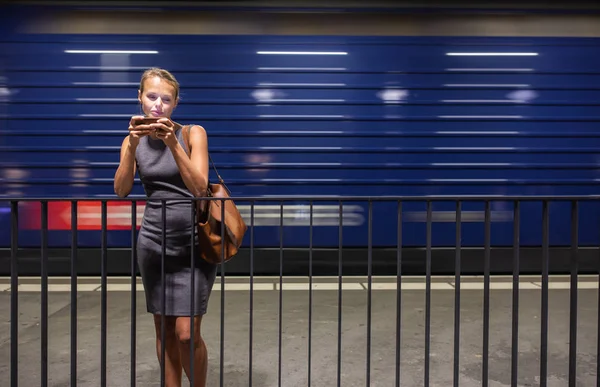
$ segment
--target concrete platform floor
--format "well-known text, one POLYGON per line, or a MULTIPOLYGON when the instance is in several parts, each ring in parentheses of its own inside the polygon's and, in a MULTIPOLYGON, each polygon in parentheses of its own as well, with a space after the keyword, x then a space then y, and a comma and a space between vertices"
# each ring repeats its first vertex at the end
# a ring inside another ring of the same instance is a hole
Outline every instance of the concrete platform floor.
MULTIPOLYGON (((224 296, 224 386, 249 386, 249 303, 248 278, 227 278, 225 292, 216 284, 202 329, 209 353, 209 387, 219 386, 221 297, 224 296)), ((307 386, 309 295, 307 278, 284 277, 281 384, 286 387, 307 386)), ((253 318, 252 385, 257 387, 278 386, 279 278, 255 278, 253 318)), ((337 277, 314 278, 312 318, 312 386, 337 386, 338 303, 337 277)), ((366 386, 367 303, 366 278, 344 278, 342 302, 341 386, 366 386)), ((373 278, 370 386, 395 386, 395 363, 396 301, 395 278, 373 278)), ((101 298, 99 278, 84 277, 78 280, 77 311, 77 366, 78 386, 100 386, 100 312, 101 298)), ((423 277, 403 278, 401 357, 401 386, 423 386, 425 334, 425 294, 423 277)), ((453 385, 454 277, 438 277, 433 279, 431 298, 431 341, 430 386, 453 385)), ((107 386, 130 387, 130 312, 131 298, 129 278, 109 278, 108 297, 107 386)), ((460 386, 481 386, 483 306, 482 277, 463 277, 461 291, 460 386)), ((68 278, 50 278, 48 312, 48 364, 49 386, 70 386, 70 298, 68 278)), ((510 386, 512 285, 510 277, 494 277, 490 299, 490 323, 489 386, 510 386)), ((40 386, 40 278, 21 278, 19 288, 19 386, 40 386)), ((539 277, 523 277, 520 288, 519 339, 519 386, 539 385, 541 288, 539 277)), ((568 277, 552 276, 549 291, 548 386, 566 386, 568 382, 569 308, 568 277)), ((596 386, 598 322, 598 277, 581 276, 579 284, 577 362, 577 386, 596 386)), ((145 312, 144 292, 138 280, 135 335, 137 342, 135 367, 137 386, 160 386, 160 370, 155 351, 155 337, 151 316, 145 312)), ((0 278, 0 386, 10 386, 10 278, 0 278)))

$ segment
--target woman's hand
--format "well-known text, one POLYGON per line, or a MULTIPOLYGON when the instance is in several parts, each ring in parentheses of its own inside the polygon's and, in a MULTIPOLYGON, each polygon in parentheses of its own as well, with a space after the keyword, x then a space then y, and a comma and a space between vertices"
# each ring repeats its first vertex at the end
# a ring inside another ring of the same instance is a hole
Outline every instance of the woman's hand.
POLYGON ((155 136, 163 141, 167 146, 172 147, 178 145, 178 140, 176 136, 175 130, 176 126, 170 119, 166 118, 160 118, 157 123, 149 124, 155 131, 155 136))
POLYGON ((129 128, 128 127, 129 133, 129 145, 136 147, 139 144, 140 138, 150 134, 154 132, 154 128, 149 124, 143 124, 144 116, 133 116, 130 121, 129 128))

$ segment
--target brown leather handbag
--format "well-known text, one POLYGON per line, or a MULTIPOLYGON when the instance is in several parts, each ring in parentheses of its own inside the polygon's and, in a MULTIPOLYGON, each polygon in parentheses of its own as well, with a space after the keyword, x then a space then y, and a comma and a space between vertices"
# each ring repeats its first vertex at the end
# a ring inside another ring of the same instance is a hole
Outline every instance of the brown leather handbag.
MULTIPOLYGON (((231 197, 231 193, 220 176, 209 154, 209 160, 220 183, 208 183, 207 196, 227 199, 223 201, 219 200, 197 201, 197 222, 198 240, 200 248, 198 252, 199 256, 206 261, 215 264, 221 264, 228 261, 237 254, 242 243, 247 227, 240 213, 231 197), (224 204, 224 234, 222 237, 222 204, 224 204)), ((183 129, 183 138, 189 151, 189 133, 192 125, 186 125, 183 129)))

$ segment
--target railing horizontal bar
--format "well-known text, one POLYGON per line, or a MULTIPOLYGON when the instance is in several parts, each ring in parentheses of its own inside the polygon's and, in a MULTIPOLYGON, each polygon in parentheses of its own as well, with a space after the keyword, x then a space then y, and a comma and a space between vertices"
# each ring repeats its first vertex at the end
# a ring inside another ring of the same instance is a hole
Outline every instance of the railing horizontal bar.
MULTIPOLYGON (((301 200, 324 201, 370 201, 374 202, 385 201, 464 201, 512 201, 516 200, 523 201, 589 201, 600 200, 600 195, 562 196, 542 196, 526 195, 522 196, 514 195, 498 195, 462 196, 458 195, 454 196, 430 196, 424 195, 422 196, 314 196, 272 196, 270 197, 234 196, 230 198, 210 197, 206 197, 188 198, 194 201, 215 200, 256 201, 294 201, 301 200)), ((116 197, 99 197, 85 197, 78 198, 74 197, 8 197, 0 198, 2 202, 6 201, 33 202, 45 201, 49 202, 62 201, 95 202, 153 202, 160 203, 162 199, 150 199, 143 197, 120 198, 116 197)))

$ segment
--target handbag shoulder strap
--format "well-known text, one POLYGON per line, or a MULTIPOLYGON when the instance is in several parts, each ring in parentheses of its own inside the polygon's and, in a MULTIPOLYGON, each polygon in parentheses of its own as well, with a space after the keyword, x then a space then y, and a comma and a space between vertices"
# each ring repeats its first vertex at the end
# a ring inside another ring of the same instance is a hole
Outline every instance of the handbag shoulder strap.
MULTIPOLYGON (((187 155, 191 157, 190 145, 189 139, 189 135, 192 125, 186 125, 182 128, 183 132, 183 136, 187 149, 188 153, 189 151, 190 153, 187 155)), ((224 185, 224 182, 222 178, 218 172, 212 159, 209 152, 208 153, 209 160, 210 162, 212 167, 215 172, 218 179, 220 183, 224 185)))

